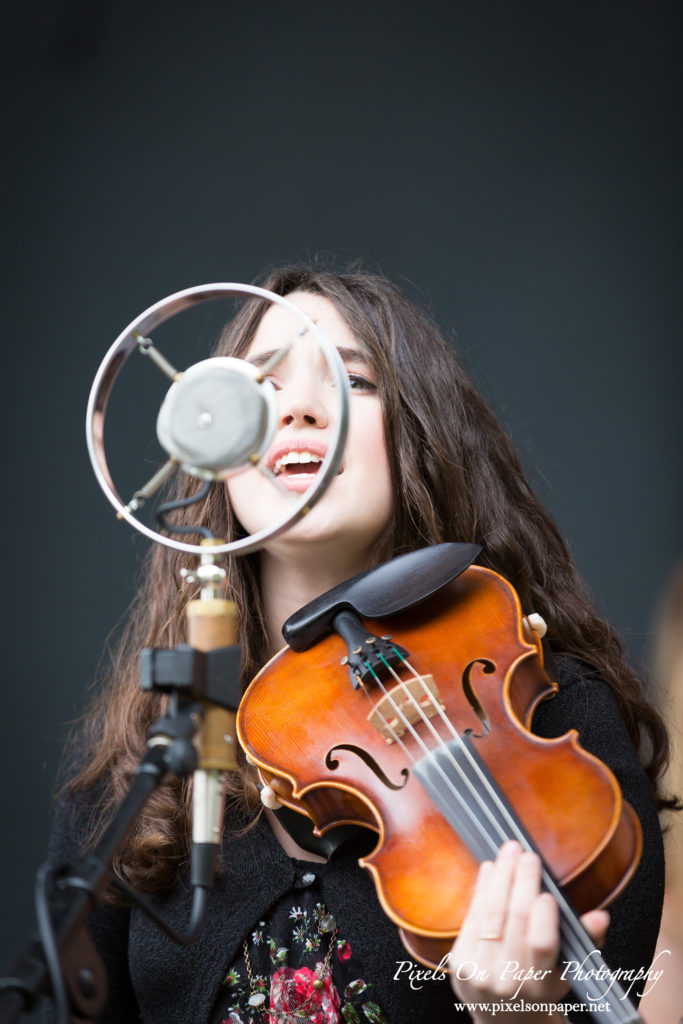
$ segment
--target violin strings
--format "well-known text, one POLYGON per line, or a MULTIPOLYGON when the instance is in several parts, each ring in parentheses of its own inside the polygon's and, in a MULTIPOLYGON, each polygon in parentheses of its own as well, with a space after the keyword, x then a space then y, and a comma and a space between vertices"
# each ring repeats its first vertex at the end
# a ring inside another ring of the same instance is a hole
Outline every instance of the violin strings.
MULTIPOLYGON (((412 722, 404 714, 401 708, 394 699, 393 692, 386 689, 370 662, 366 660, 366 666, 372 675, 376 685, 393 709, 397 717, 404 724, 404 730, 412 735, 416 743, 422 750, 425 756, 429 755, 432 751, 423 741, 420 735, 413 727, 412 722)), ((444 745, 441 738, 433 727, 410 691, 405 691, 415 707, 419 717, 427 724, 439 743, 439 747, 445 750, 447 755, 451 759, 453 767, 456 771, 460 770, 448 747, 444 745)), ((396 743, 400 746, 407 758, 417 767, 419 762, 408 748, 386 717, 380 713, 380 717, 396 743)), ((469 807, 462 793, 450 781, 440 765, 436 765, 437 769, 442 776, 444 781, 452 790, 453 795, 467 815, 471 813, 469 807)), ((418 678, 426 693, 431 696, 422 679, 415 672, 405 658, 394 649, 398 657, 407 664, 414 678, 418 678)), ((381 658, 389 672, 400 684, 405 683, 387 662, 381 658)), ((462 740, 447 718, 445 720, 456 742, 462 745, 462 740)), ((490 854, 495 857, 495 839, 489 837, 491 847, 490 854)), ((358 675, 359 682, 366 693, 367 698, 372 702, 372 698, 358 675)), ((463 776, 466 784, 472 788, 467 778, 463 776)), ((489 813, 487 809, 484 804, 484 813, 489 813)), ((474 840, 474 835, 469 837, 474 840)))
MULTIPOLYGON (((478 756, 466 743, 437 701, 438 714, 450 732, 459 749, 469 763, 479 785, 485 790, 507 827, 507 832, 492 813, 489 805, 482 801, 480 793, 461 768, 448 746, 444 743, 429 717, 423 714, 421 706, 410 691, 406 691, 421 718, 449 760, 459 779, 463 782, 475 805, 488 819, 488 827, 472 813, 472 807, 444 771, 440 767, 440 773, 452 795, 456 798, 468 817, 470 825, 494 848, 491 852, 494 856, 500 842, 513 838, 517 839, 525 850, 535 850, 511 809, 482 770, 478 756)), ((563 911, 565 922, 569 929, 569 952, 579 956, 590 955, 594 950, 588 945, 585 930, 541 858, 542 876, 546 889, 553 893, 563 911)), ((414 678, 419 681, 425 694, 431 696, 422 676, 416 671, 407 658, 402 658, 404 663, 414 678)), ((387 668, 399 683, 403 682, 395 671, 387 663, 387 668)), ((420 743, 423 750, 426 744, 420 743)))
MULTIPOLYGON (((437 742, 437 748, 442 750, 462 782, 464 790, 455 785, 439 764, 437 769, 448 789, 488 847, 488 855, 494 858, 499 847, 506 839, 517 838, 526 849, 532 848, 514 816, 481 770, 479 763, 448 716, 437 702, 438 715, 450 733, 454 742, 467 760, 478 785, 487 792, 491 803, 507 826, 507 832, 501 825, 473 783, 463 771, 452 752, 439 734, 432 721, 424 712, 416 698, 409 690, 405 690, 419 717, 437 742), (475 817, 472 811, 472 802, 488 820, 486 828, 480 817, 475 817)), ((377 684, 425 754, 429 755, 434 749, 427 746, 381 682, 378 678, 377 684)), ((412 674, 412 678, 420 683, 425 696, 432 696, 422 677, 413 667, 406 657, 402 660, 412 674)), ((387 662, 382 659, 393 678, 400 684, 404 682, 387 662)), ((403 749, 414 764, 419 763, 402 743, 403 749)))
MULTIPOLYGON (((444 742, 429 718, 424 713, 419 703, 409 690, 404 690, 417 712, 417 716, 421 719, 437 741, 438 749, 442 749, 474 801, 490 820, 490 824, 499 832, 497 836, 485 830, 480 820, 474 817, 471 806, 462 790, 453 784, 441 766, 435 762, 435 767, 447 787, 474 829, 474 834, 469 837, 476 842, 477 835, 488 844, 487 855, 494 858, 500 843, 509 838, 518 838, 523 842, 515 821, 508 813, 506 807, 500 801, 497 793, 491 788, 458 732, 439 706, 439 714, 451 733, 453 740, 465 754, 478 781, 488 788, 492 802, 497 805, 501 817, 507 818, 510 834, 505 833, 493 816, 489 807, 483 802, 474 785, 462 771, 448 746, 444 742)), ((420 735, 394 699, 392 691, 388 691, 370 664, 366 663, 374 678, 378 688, 386 698, 404 727, 413 737, 426 756, 434 751, 423 742, 420 735)), ((383 715, 383 723, 415 766, 419 763, 383 715)), ((433 697, 423 680, 406 659, 402 657, 413 677, 419 681, 426 696, 433 697)), ((390 665, 382 658, 383 662, 390 673, 399 684, 405 683, 390 665)))
MULTIPOLYGON (((388 662, 382 657, 382 662, 400 686, 417 713, 417 717, 424 723, 437 742, 436 751, 441 750, 470 795, 474 807, 437 761, 433 762, 447 789, 464 811, 470 827, 488 846, 493 857, 501 843, 509 839, 517 839, 525 850, 535 850, 512 811, 482 770, 478 758, 465 742, 438 701, 434 700, 438 715, 450 733, 454 742, 467 760, 479 786, 487 791, 492 803, 509 829, 507 833, 482 799, 481 794, 461 767, 412 692, 402 684, 411 681, 402 679, 388 662), (475 806, 490 820, 486 826, 474 813, 475 806)), ((541 858, 542 878, 546 889, 551 892, 559 904, 564 925, 565 942, 571 955, 583 959, 596 953, 583 927, 541 858)), ((426 756, 434 752, 423 741, 420 735, 377 675, 370 663, 366 662, 377 686, 387 700, 404 727, 413 737, 426 756)), ((414 765, 419 763, 385 717, 381 715, 384 725, 414 765)), ((434 699, 422 676, 417 672, 406 658, 399 656, 413 677, 420 685, 427 698, 434 699)), ((600 1001, 605 994, 597 989, 597 981, 591 981, 595 1002, 600 1001)), ((633 1017, 630 1005, 622 1021, 637 1021, 639 1017, 633 1017)), ((368 698, 372 700, 367 688, 363 687, 368 698)))
MULTIPOLYGON (((505 834, 496 818, 491 814, 486 804, 481 804, 481 808, 489 818, 494 830, 498 830, 498 837, 490 833, 486 837, 494 846, 498 840, 504 841, 513 837, 523 841, 524 837, 515 818, 511 816, 505 803, 500 800, 499 794, 482 772, 478 763, 470 749, 442 707, 437 702, 438 715, 450 732, 453 739, 468 761, 480 785, 485 789, 502 817, 506 818, 510 829, 510 834, 505 834)), ((463 781, 475 800, 481 800, 476 788, 460 768, 456 760, 444 742, 428 716, 423 715, 419 703, 412 698, 425 723, 439 745, 446 751, 453 766, 460 774, 463 781)), ((429 693, 423 678, 413 667, 405 657, 404 662, 413 678, 420 681, 425 692, 429 693)), ((400 677, 390 669, 395 678, 400 681, 400 677)))

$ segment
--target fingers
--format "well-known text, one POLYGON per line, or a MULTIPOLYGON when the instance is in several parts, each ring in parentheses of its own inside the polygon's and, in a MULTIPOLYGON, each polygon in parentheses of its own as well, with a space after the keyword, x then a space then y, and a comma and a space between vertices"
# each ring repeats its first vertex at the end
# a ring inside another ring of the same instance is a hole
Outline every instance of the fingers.
POLYGON ((552 967, 556 962, 559 951, 559 913, 555 901, 549 894, 541 892, 541 862, 536 854, 522 849, 518 842, 509 842, 502 846, 495 864, 485 870, 478 881, 471 910, 476 921, 476 938, 483 943, 501 943, 496 953, 510 959, 518 957, 522 949, 529 950, 539 968, 552 967))
POLYGON ((516 841, 504 843, 500 849, 495 862, 486 861, 481 863, 469 909, 460 933, 461 940, 475 943, 479 941, 499 941, 503 939, 508 918, 508 904, 521 853, 521 847, 516 841))
POLYGON ((537 949, 544 955, 544 961, 550 957, 553 965, 559 948, 559 918, 555 901, 550 895, 541 892, 541 861, 536 854, 525 851, 518 856, 515 875, 508 906, 508 916, 505 932, 506 946, 516 949, 523 943, 527 943, 532 951, 537 949))
POLYGON ((506 915, 505 933, 506 945, 517 945, 526 935, 528 927, 531 905, 540 892, 540 863, 537 857, 532 853, 521 851, 517 844, 513 844, 516 848, 514 860, 514 880, 510 890, 506 915))
POLYGON ((545 993, 545 985, 549 992, 559 951, 559 913, 555 901, 549 894, 541 892, 541 861, 535 853, 524 851, 518 842, 512 840, 501 847, 495 862, 482 864, 469 910, 453 951, 454 963, 475 962, 480 972, 478 980, 465 984, 452 978, 454 988, 460 997, 472 1000, 488 998, 511 998, 524 983, 529 992, 545 993))
POLYGON ((554 898, 548 893, 543 892, 537 894, 531 905, 528 920, 527 943, 530 951, 532 962, 541 969, 551 968, 555 966, 558 960, 560 949, 560 926, 558 906, 554 898))
POLYGON ((610 914, 605 910, 594 910, 582 916, 580 920, 584 928, 595 943, 598 948, 602 948, 610 921, 610 914))
POLYGON ((466 945, 469 947, 477 942, 481 928, 480 922, 486 909, 488 890, 491 878, 494 872, 494 862, 481 862, 468 912, 463 922, 457 941, 462 946, 466 945))
POLYGON ((519 844, 515 842, 508 842, 502 846, 492 870, 486 879, 481 898, 481 906, 478 933, 478 938, 483 941, 497 941, 503 938, 509 920, 508 905, 511 900, 511 894, 516 888, 517 870, 521 852, 519 844))
MULTIPOLYGON (((453 987, 461 1000, 474 1002, 491 999, 510 999, 516 997, 523 987, 526 997, 554 1002, 566 995, 568 986, 556 969, 560 954, 560 911, 554 898, 542 889, 542 862, 535 853, 523 850, 519 843, 512 841, 502 846, 495 861, 481 864, 470 906, 451 954, 450 968, 453 987), (477 964, 477 974, 463 979, 458 976, 458 964, 477 964)), ((602 944, 609 919, 605 911, 594 911, 582 917, 582 923, 598 947, 602 944)))

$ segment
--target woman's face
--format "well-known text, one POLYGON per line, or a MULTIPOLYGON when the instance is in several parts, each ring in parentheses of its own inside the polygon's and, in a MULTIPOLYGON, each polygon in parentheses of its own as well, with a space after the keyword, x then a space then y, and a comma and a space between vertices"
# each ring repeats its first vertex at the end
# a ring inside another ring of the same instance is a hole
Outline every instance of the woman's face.
MULTIPOLYGON (((293 527, 265 546, 267 550, 295 551, 302 542, 308 545, 310 558, 348 563, 349 575, 372 564, 378 540, 392 519, 392 485, 385 443, 382 411, 374 375, 362 346, 331 301, 315 293, 295 292, 286 297, 312 318, 340 352, 351 386, 348 437, 339 472, 313 510, 293 527)), ((269 377, 278 392, 278 430, 267 456, 267 464, 295 499, 313 485, 316 473, 331 442, 339 398, 320 347, 310 331, 300 335, 301 322, 286 309, 272 304, 265 314, 244 359, 259 365, 286 343, 294 344, 269 377)), ((233 477, 227 485, 229 498, 239 521, 250 534, 265 528, 286 512, 292 501, 254 468, 233 477)))

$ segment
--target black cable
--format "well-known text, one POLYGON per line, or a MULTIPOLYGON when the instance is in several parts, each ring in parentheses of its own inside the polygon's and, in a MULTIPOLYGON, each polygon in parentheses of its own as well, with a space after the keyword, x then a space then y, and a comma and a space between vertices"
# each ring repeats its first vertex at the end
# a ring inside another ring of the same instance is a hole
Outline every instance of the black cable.
MULTIPOLYGON (((45 863, 37 872, 35 888, 35 907, 41 941, 55 1005, 57 1024, 71 1024, 72 1020, 69 1001, 62 971, 49 904, 49 893, 52 889, 56 872, 45 863)), ((135 903, 174 942, 183 946, 190 946, 200 937, 206 915, 207 893, 206 887, 194 886, 193 901, 188 933, 182 934, 165 921, 152 905, 122 880, 114 877, 111 884, 135 903)), ((91 884, 85 879, 67 876, 56 883, 63 889, 72 888, 92 892, 91 884)))
POLYGON ((35 891, 35 906, 41 942, 50 979, 57 1015, 57 1024, 71 1024, 70 1008, 62 971, 49 905, 49 888, 52 884, 55 873, 54 869, 45 864, 39 868, 36 876, 35 891))
POLYGON ((206 910, 207 892, 206 888, 199 886, 194 886, 193 903, 189 926, 189 930, 185 935, 179 932, 164 920, 151 904, 121 879, 114 876, 111 881, 112 886, 124 894, 144 912, 157 926, 177 944, 185 946, 191 945, 199 938, 204 922, 206 910))
POLYGON ((166 530, 170 533, 190 534, 197 533, 207 539, 212 540, 216 539, 214 534, 208 528, 198 524, 185 526, 169 523, 166 518, 167 513, 178 509, 187 507, 202 500, 207 496, 214 480, 207 480, 195 495, 184 499, 180 499, 162 504, 155 512, 156 519, 162 529, 166 530))

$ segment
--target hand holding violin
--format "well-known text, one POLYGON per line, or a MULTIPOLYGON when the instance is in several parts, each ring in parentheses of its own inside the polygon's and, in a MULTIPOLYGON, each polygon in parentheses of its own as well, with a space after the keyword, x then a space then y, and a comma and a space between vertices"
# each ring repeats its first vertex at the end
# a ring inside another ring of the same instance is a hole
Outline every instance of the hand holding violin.
MULTIPOLYGON (((569 992, 569 984, 556 969, 560 947, 558 907, 551 894, 541 891, 541 865, 537 854, 522 851, 520 844, 513 841, 503 845, 495 862, 482 862, 470 907, 449 958, 453 988, 462 1002, 481 1006, 473 1015, 474 1024, 488 1024, 495 1016, 484 1008, 488 1004, 510 1001, 521 1003, 514 1019, 533 1024, 537 1021, 565 1021, 560 1011, 549 1017, 547 1008, 537 1013, 522 1008, 522 1003, 559 1003, 569 992)), ((609 921, 607 911, 596 910, 582 916, 582 924, 597 946, 601 946, 609 921)))

